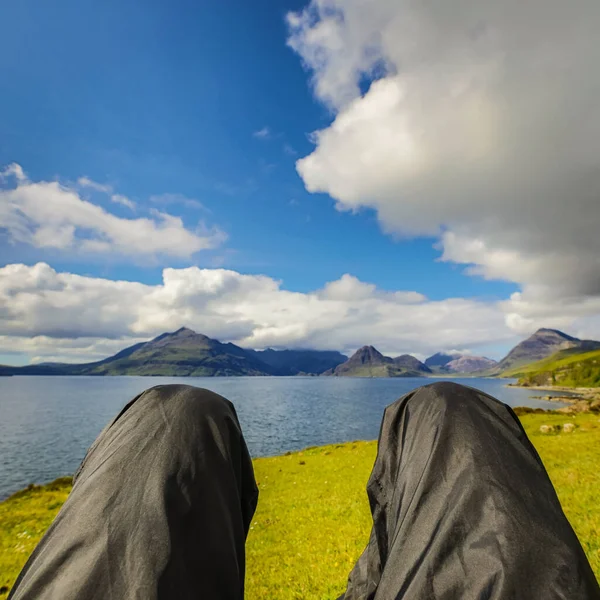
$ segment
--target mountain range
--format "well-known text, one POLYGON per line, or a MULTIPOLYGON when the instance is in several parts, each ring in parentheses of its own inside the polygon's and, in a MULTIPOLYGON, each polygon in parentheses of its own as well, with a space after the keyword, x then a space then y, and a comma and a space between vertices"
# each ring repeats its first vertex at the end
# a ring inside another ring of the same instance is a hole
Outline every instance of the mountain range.
POLYGON ((133 345, 106 359, 97 362, 82 364, 50 363, 20 367, 0 366, 0 375, 142 375, 165 376, 237 376, 244 375, 259 376, 313 374, 317 375, 345 361, 347 357, 339 352, 310 350, 271 350, 257 351, 244 349, 234 344, 221 342, 183 327, 173 333, 165 333, 149 341, 133 345))
POLYGON ((447 374, 469 374, 494 368, 497 362, 487 358, 457 353, 437 353, 422 362, 412 355, 406 354, 393 358, 385 356, 372 346, 364 346, 355 352, 347 361, 322 374, 330 376, 375 377, 417 377, 447 374))
MULTIPOLYGON (((174 332, 162 334, 152 340, 133 345, 104 360, 85 364, 45 363, 20 367, 0 366, 0 375, 145 375, 168 376, 237 376, 241 375, 266 376, 314 375, 368 377, 419 377, 464 374, 475 375, 520 377, 526 371, 532 378, 536 368, 542 370, 538 380, 548 380, 548 358, 570 359, 582 353, 600 350, 600 342, 575 338, 557 330, 542 328, 516 346, 498 363, 489 358, 454 352, 438 352, 422 362, 412 355, 406 354, 392 358, 384 355, 372 346, 363 346, 349 358, 337 351, 301 350, 280 350, 268 349, 259 351, 242 348, 232 343, 224 343, 183 327, 174 332)), ((595 378, 596 361, 586 367, 586 381, 595 378)))

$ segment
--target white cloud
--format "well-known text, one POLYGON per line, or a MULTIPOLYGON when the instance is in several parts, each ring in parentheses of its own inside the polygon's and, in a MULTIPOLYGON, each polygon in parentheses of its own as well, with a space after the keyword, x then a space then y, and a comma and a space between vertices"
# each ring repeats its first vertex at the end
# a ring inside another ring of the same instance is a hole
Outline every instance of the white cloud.
POLYGON ((290 43, 312 72, 315 94, 335 112, 332 125, 314 134, 315 150, 296 164, 308 191, 330 193, 341 210, 375 209, 386 233, 439 237, 443 260, 469 265, 469 272, 490 279, 501 279, 517 283, 523 288, 507 323, 523 334, 539 324, 570 322, 575 314, 586 319, 600 295, 600 114, 596 105, 600 74, 596 64, 597 31, 600 24, 600 6, 593 0, 533 0, 525 4, 516 0, 465 0, 416 3, 405 0, 313 0, 304 12, 289 15, 290 43), (376 78, 366 93, 360 94, 363 78, 376 78))
POLYGON ((86 187, 100 192, 107 193, 111 193, 113 189, 111 185, 105 184, 101 184, 92 180, 87 177, 81 177, 76 181, 80 187, 86 187))
POLYGON ((129 344, 184 325, 210 336, 256 348, 273 347, 304 347, 352 351, 364 344, 374 344, 383 352, 394 354, 407 352, 426 355, 442 349, 472 347, 514 340, 514 333, 504 324, 504 312, 498 304, 457 298, 431 302, 419 293, 408 291, 383 291, 348 274, 312 292, 300 293, 282 289, 281 283, 263 275, 247 275, 224 269, 164 269, 162 284, 156 285, 102 279, 57 272, 45 263, 32 266, 13 264, 0 269, 0 337, 0 354, 17 350, 33 356, 73 357, 78 346, 84 347, 80 354, 90 358, 111 353, 129 344))
POLYGON ((266 126, 261 129, 254 132, 253 133, 253 137, 260 139, 266 140, 271 138, 272 137, 272 133, 269 127, 267 126, 266 126))
POLYGON ((25 181, 26 177, 23 170, 21 166, 16 163, 12 163, 0 172, 0 182, 1 182, 12 176, 19 182, 25 181))
MULTIPOLYGON (((200 223, 195 231, 186 228, 181 218, 153 209, 150 217, 130 219, 118 217, 99 206, 80 197, 76 189, 56 182, 32 182, 26 179, 20 167, 13 165, 8 169, 17 176, 17 186, 11 189, 0 189, 0 229, 4 229, 11 240, 29 244, 39 248, 55 248, 63 250, 102 253, 108 252, 125 256, 160 256, 189 257, 198 251, 215 247, 224 241, 225 235, 217 229, 208 230, 200 223)), ((135 207, 128 198, 113 193, 111 200, 131 208, 135 207)), ((111 188, 101 189, 100 185, 85 178, 78 183, 107 193, 111 188)))
POLYGON ((121 339, 111 339, 95 337, 73 338, 56 338, 45 336, 36 336, 31 338, 15 336, 0 336, 0 347, 5 354, 28 358, 27 363, 54 362, 69 362, 73 363, 94 362, 115 354, 126 347, 140 342, 147 341, 147 338, 126 337, 121 339))
POLYGON ((118 194, 113 194, 110 198, 113 203, 119 204, 131 210, 135 210, 136 206, 135 202, 134 202, 125 196, 118 194))

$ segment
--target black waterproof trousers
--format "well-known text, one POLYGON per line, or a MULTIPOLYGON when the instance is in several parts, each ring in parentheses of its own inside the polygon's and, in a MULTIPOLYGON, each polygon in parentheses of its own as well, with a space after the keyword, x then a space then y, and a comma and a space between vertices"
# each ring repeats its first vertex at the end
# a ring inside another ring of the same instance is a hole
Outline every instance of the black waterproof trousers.
MULTIPOLYGON (((367 488, 374 521, 370 541, 350 575, 344 600, 600 600, 600 590, 577 538, 564 515, 544 467, 513 412, 507 406, 478 391, 451 383, 436 383, 412 392, 386 408, 380 434, 378 455, 367 488)), ((77 474, 69 498, 19 576, 10 597, 16 600, 166 599, 241 600, 244 594, 244 543, 258 496, 249 456, 232 403, 213 393, 187 386, 157 386, 136 397, 100 435, 87 454, 77 474)))

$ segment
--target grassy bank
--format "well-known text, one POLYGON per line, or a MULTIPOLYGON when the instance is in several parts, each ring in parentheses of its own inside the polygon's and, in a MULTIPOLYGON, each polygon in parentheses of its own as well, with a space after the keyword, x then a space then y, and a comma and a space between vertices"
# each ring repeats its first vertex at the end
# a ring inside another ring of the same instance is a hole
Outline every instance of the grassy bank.
MULTIPOLYGON (((376 453, 375 442, 356 442, 347 444, 315 448, 284 456, 255 460, 255 470, 261 493, 259 506, 248 538, 247 598, 277 600, 334 599, 343 591, 347 575, 367 541, 370 528, 370 517, 365 487, 376 453)), ((600 415, 582 414, 576 416, 529 414, 520 418, 546 465, 568 518, 577 532, 596 574, 600 577, 600 415), (576 432, 543 434, 538 430, 542 424, 561 425, 568 422, 577 424, 576 432)), ((0 504, 0 573, 1 599, 5 597, 20 568, 68 494, 70 482, 63 480, 48 486, 23 491, 0 504)))
POLYGON ((584 388, 600 388, 600 349, 587 352, 582 352, 571 349, 562 351, 542 360, 504 372, 503 376, 517 378, 522 385, 535 386, 559 386, 569 388, 579 387, 584 388))

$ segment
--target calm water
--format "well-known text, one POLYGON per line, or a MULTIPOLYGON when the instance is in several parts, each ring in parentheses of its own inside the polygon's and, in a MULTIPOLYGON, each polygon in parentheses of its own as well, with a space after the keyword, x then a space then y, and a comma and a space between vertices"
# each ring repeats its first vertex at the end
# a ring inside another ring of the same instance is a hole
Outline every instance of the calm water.
MULTIPOLYGON (((310 446, 377 437, 384 407, 405 393, 429 381, 423 378, 383 379, 294 377, 286 378, 155 378, 133 377, 0 377, 0 499, 32 482, 40 483, 74 472, 89 446, 108 421, 134 396, 148 387, 168 383, 185 383, 210 389, 228 398, 235 404, 250 451, 253 456, 273 455, 310 446)), ((505 387, 506 380, 480 379, 457 380, 480 389, 513 406, 557 408, 557 404, 530 398, 532 391, 505 387)))

